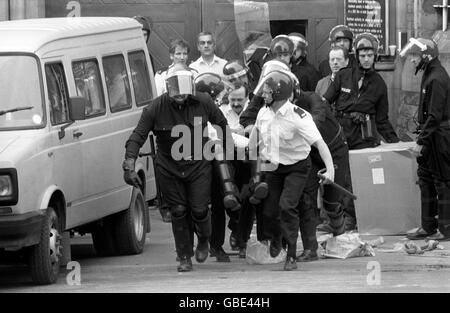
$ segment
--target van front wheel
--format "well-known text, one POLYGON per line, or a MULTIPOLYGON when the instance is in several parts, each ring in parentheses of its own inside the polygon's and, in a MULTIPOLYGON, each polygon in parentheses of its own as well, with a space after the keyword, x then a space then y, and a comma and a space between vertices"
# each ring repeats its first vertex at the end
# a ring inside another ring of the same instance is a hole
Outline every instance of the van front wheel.
POLYGON ((117 245, 119 254, 126 255, 139 254, 143 252, 146 238, 146 225, 145 219, 149 216, 146 212, 148 209, 144 197, 138 188, 134 188, 130 208, 120 213, 116 217, 116 228, 115 226, 117 245))
POLYGON ((45 220, 42 227, 39 244, 33 246, 28 248, 29 256, 29 263, 32 279, 36 284, 45 285, 55 283, 58 277, 62 247, 60 224, 57 213, 50 206, 47 210, 45 220))

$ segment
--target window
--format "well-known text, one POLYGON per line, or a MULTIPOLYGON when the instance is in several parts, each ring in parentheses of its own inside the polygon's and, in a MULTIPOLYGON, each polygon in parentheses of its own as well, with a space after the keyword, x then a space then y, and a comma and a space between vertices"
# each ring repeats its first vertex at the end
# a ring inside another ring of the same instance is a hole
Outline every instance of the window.
POLYGON ((41 77, 37 60, 34 56, 28 55, 11 55, 1 54, 0 60, 0 131, 5 130, 42 128, 46 122, 44 107, 45 100, 42 94, 43 92, 41 77))
POLYGON ((85 60, 72 63, 72 67, 78 96, 84 97, 87 101, 86 112, 86 117, 93 117, 105 114, 105 104, 98 64, 97 60, 85 60))
POLYGON ((142 51, 138 51, 129 54, 129 62, 132 76, 132 80, 136 99, 137 106, 142 106, 148 104, 151 100, 153 98, 152 93, 148 68, 144 52, 142 51))
POLYGON ((50 104, 50 119, 52 125, 57 125, 65 123, 69 121, 68 97, 67 86, 65 79, 63 64, 59 63, 55 63, 53 64, 47 64, 45 67, 48 95, 48 100, 50 104))
POLYGON ((103 58, 103 65, 105 76, 111 112, 116 112, 130 108, 132 104, 131 94, 127 72, 124 57, 121 55, 112 56, 103 58))

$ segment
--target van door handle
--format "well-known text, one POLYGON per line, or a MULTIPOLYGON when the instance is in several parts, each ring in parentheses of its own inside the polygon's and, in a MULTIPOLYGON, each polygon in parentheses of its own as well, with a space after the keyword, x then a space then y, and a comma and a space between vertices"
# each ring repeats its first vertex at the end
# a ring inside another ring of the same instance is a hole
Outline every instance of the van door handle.
POLYGON ((74 130, 73 133, 73 138, 77 138, 77 139, 83 135, 83 133, 77 130, 74 130))

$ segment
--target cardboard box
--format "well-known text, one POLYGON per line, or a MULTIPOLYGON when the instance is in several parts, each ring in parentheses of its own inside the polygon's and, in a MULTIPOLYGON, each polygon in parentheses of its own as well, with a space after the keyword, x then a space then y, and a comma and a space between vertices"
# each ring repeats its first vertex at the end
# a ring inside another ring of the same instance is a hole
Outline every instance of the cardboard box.
POLYGON ((358 198, 355 202, 357 221, 360 234, 369 235, 394 235, 405 234, 409 230, 421 226, 420 190, 418 184, 416 159, 407 150, 416 143, 413 142, 393 144, 384 144, 374 149, 354 150, 350 152, 350 165, 352 177, 353 191, 358 198))

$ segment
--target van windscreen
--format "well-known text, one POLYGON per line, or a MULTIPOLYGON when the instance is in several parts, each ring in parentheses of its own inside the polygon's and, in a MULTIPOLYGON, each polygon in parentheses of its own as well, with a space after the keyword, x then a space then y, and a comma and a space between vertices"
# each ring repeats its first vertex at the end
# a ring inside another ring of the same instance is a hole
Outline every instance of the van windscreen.
POLYGON ((44 125, 45 120, 42 102, 41 81, 37 62, 34 57, 26 55, 0 55, 0 83, 1 81, 0 96, 0 130, 39 128, 44 125))

